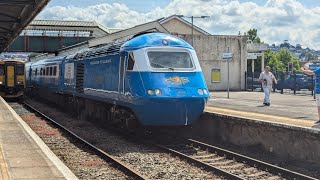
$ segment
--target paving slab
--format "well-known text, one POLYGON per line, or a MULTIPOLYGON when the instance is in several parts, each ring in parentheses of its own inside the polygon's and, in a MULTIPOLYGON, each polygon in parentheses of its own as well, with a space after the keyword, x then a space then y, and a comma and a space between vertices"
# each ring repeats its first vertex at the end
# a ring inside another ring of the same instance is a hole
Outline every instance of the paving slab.
POLYGON ((271 93, 271 106, 263 106, 262 104, 264 96, 264 93, 260 92, 252 92, 242 91, 240 92, 230 92, 230 99, 227 98, 227 92, 212 92, 211 97, 206 108, 206 112, 210 112, 224 114, 228 115, 239 116, 245 118, 252 118, 263 121, 278 123, 309 128, 314 126, 314 122, 318 119, 316 102, 312 95, 297 95, 289 94, 271 93))
POLYGON ((31 129, 14 111, 0 96, 0 178, 5 180, 10 179, 78 179, 60 160, 31 129))

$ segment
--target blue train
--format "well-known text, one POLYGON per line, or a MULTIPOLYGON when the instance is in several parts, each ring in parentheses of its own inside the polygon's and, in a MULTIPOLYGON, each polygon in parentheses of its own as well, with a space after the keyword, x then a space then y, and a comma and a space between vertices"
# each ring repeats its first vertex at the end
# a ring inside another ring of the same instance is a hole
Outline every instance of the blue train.
POLYGON ((162 33, 149 33, 135 36, 129 40, 121 43, 105 44, 90 48, 69 56, 57 56, 26 64, 26 77, 28 89, 32 93, 50 100, 67 108, 73 107, 72 111, 77 113, 84 117, 93 119, 98 118, 113 121, 120 120, 127 125, 135 119, 140 125, 147 126, 171 126, 188 125, 198 119, 202 113, 209 97, 209 93, 207 88, 195 50, 185 41, 175 36, 162 33))

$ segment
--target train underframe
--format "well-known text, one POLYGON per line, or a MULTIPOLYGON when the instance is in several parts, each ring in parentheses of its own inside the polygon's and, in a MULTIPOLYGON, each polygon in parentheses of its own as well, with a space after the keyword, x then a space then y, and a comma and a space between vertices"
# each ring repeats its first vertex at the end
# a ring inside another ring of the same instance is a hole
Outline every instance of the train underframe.
POLYGON ((130 129, 134 129, 140 127, 140 124, 137 119, 133 112, 129 109, 125 107, 120 106, 116 106, 108 103, 75 96, 67 94, 56 93, 48 91, 43 90, 38 88, 27 88, 26 93, 29 97, 44 100, 52 104, 57 105, 61 109, 66 112, 76 117, 80 120, 86 120, 91 121, 98 122, 104 125, 108 125, 109 124, 118 126, 122 128, 130 129))

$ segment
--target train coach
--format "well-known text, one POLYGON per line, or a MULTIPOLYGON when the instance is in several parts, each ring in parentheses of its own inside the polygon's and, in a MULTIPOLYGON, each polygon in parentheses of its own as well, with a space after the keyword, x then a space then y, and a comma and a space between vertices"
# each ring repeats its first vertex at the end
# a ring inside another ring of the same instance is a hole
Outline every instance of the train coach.
POLYGON ((57 56, 27 63, 27 84, 32 93, 36 95, 54 102, 87 119, 101 119, 116 123, 122 123, 128 127, 138 124, 145 126, 172 126, 189 125, 199 118, 203 111, 209 95, 195 50, 185 41, 175 36, 162 33, 150 33, 135 36, 126 42, 99 45, 68 56, 57 56))
POLYGON ((25 62, 19 59, 0 59, 0 96, 6 98, 19 98, 23 97, 24 93, 25 85, 25 62))

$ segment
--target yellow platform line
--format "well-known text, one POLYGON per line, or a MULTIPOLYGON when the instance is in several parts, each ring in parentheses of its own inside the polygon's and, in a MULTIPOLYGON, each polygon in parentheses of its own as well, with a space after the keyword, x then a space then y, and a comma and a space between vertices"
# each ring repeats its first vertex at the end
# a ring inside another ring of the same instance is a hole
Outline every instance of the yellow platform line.
POLYGON ((1 143, 0 145, 0 180, 10 180, 12 179, 10 175, 6 161, 4 159, 4 155, 1 143))
POLYGON ((229 116, 234 116, 242 118, 247 118, 260 121, 275 123, 287 125, 291 126, 295 126, 307 128, 311 128, 314 124, 313 120, 302 119, 298 119, 281 116, 277 116, 265 114, 257 113, 253 112, 249 112, 234 110, 222 108, 212 107, 206 107, 205 110, 207 112, 216 113, 229 116))

